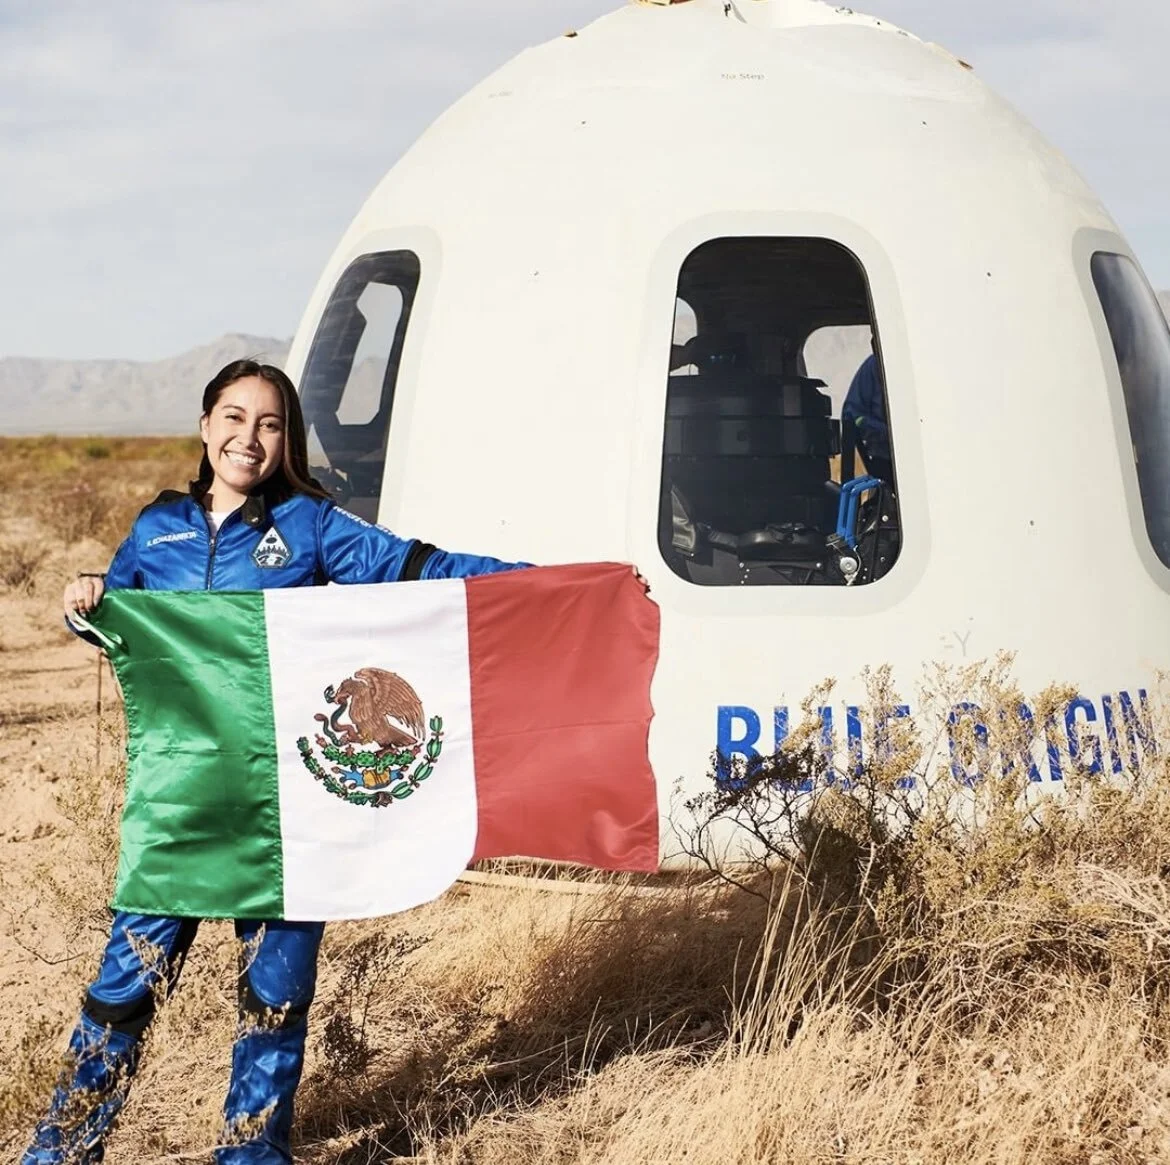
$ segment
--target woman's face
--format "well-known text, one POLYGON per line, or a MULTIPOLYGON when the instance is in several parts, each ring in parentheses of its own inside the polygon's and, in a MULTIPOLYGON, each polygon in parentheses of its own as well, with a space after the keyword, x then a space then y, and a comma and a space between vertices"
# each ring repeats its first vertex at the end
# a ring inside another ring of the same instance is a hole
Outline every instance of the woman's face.
POLYGON ((211 491, 218 509, 224 501, 240 500, 272 475, 282 462, 284 450, 285 419, 281 396, 276 387, 259 377, 246 377, 225 387, 211 411, 201 418, 200 429, 214 477, 211 491))

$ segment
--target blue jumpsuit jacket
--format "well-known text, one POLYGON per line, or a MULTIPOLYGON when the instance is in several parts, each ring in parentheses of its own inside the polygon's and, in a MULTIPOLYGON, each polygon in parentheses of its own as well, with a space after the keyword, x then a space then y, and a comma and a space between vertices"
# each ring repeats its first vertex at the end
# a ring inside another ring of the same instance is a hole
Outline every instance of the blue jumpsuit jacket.
POLYGON ((421 541, 402 538, 337 506, 332 501, 299 494, 269 507, 262 495, 250 497, 242 508, 227 516, 213 538, 202 506, 191 494, 166 492, 142 511, 125 541, 121 544, 106 574, 106 588, 246 590, 303 586, 331 582, 353 584, 471 576, 513 569, 518 565, 483 556, 445 552, 421 541))

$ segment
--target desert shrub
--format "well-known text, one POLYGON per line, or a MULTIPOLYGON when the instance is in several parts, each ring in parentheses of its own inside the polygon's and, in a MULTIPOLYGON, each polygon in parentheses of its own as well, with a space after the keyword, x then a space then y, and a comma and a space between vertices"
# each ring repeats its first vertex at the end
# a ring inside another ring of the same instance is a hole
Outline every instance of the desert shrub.
POLYGON ((23 868, 0 869, 0 887, 10 911, 17 902, 26 905, 9 920, 9 934, 20 946, 48 964, 88 959, 96 954, 107 935, 111 916, 108 904, 119 852, 119 826, 125 771, 121 748, 123 741, 119 714, 115 712, 98 725, 105 763, 95 768, 88 758, 75 760, 51 773, 57 789, 57 811, 64 820, 69 842, 69 859, 63 862, 52 850, 37 852, 23 868), (39 915, 42 920, 36 924, 24 920, 39 915))
MULTIPOLYGON (((1149 755, 1111 781, 1068 771, 1062 795, 1044 795, 1029 775, 1029 758, 1049 744, 1044 729, 1071 694, 1055 687, 1027 702, 1034 714, 1020 717, 1023 695, 1010 681, 1011 658, 1006 656, 961 673, 957 689, 973 695, 985 714, 978 738, 973 723, 956 743, 959 756, 982 755, 984 768, 977 780, 956 780, 951 753, 909 720, 887 714, 901 703, 885 669, 867 675, 868 704, 887 739, 875 734, 864 754, 878 760, 842 771, 826 770, 815 707, 826 698, 823 688, 806 701, 804 722, 776 755, 751 765, 717 759, 711 790, 691 800, 687 850, 719 876, 758 894, 782 873, 818 908, 839 911, 850 936, 849 957, 887 1004, 915 995, 923 981, 939 992, 955 1021, 1011 1013, 1018 992, 1054 974, 1072 972, 1099 984, 1117 985, 1160 1013, 1170 995, 1170 946, 1152 916, 1170 922, 1147 887, 1167 874, 1164 840, 1170 830, 1170 773, 1163 755, 1149 755), (721 863, 715 840, 733 825, 752 845, 737 866, 721 863), (1120 877, 1128 898, 1109 879, 1120 877)), ((944 708, 954 700, 955 682, 938 686, 944 708)))
POLYGON ((31 594, 35 592, 38 575, 50 552, 49 546, 33 541, 11 541, 0 543, 0 589, 21 594, 31 594))
MULTIPOLYGON (((956 781, 948 748, 904 718, 871 717, 889 736, 885 750, 879 734, 862 753, 880 762, 835 768, 827 762, 819 714, 828 687, 811 694, 801 723, 778 754, 750 765, 713 757, 711 790, 688 803, 690 852, 738 895, 764 905, 755 944, 740 944, 741 960, 705 998, 717 1020, 714 1040, 656 1045, 632 1040, 613 1058, 566 1060, 536 1100, 516 1090, 489 1098, 460 1125, 414 1116, 417 1141, 435 1165, 499 1165, 517 1159, 548 1165, 682 1161, 705 1165, 801 1162, 1143 1163, 1166 1158, 1170 1145, 1170 1008, 1170 894, 1165 839, 1170 829, 1170 775, 1163 752, 1152 749, 1111 782, 1065 770, 1065 794, 1040 797, 1028 773, 1027 752, 1046 747, 1043 725, 1070 693, 1055 688, 1028 702, 1036 715, 1025 721, 1006 656, 927 686, 946 708, 961 684, 986 709, 987 734, 957 741, 959 755, 984 754, 982 779, 956 781), (724 864, 732 824, 755 843, 737 864, 724 864)), ((885 670, 869 675, 870 708, 899 706, 885 670)))
POLYGON ((111 550, 125 534, 138 511, 163 488, 182 488, 192 473, 201 445, 198 438, 73 438, 39 437, 35 438, 0 438, 0 518, 11 517, 38 522, 43 540, 69 545, 90 537, 111 550))
POLYGON ((476 888, 406 917, 328 929, 324 962, 331 969, 319 992, 313 1024, 320 1035, 302 1090, 300 1156, 313 1161, 317 1145, 376 1144, 386 1153, 415 1153, 424 1129, 440 1137, 459 1129, 501 1094, 519 1106, 551 1098, 636 1045, 651 1049, 711 1044, 724 1029, 728 991, 739 958, 750 964, 764 912, 755 901, 718 891, 644 895, 638 888, 596 884, 597 892, 582 897, 476 888))
POLYGON ((31 1127, 39 1116, 56 1079, 59 1067, 55 1057, 46 1054, 46 1048, 59 1043, 58 1023, 52 1018, 38 1017, 23 1023, 18 1035, 7 1043, 5 1062, 0 1072, 0 1130, 31 1127))
POLYGON ((359 937, 345 953, 342 971, 330 998, 323 1002, 321 1010, 323 1014, 321 1045, 324 1062, 324 1074, 338 1087, 365 1074, 375 1056, 370 1029, 371 1011, 378 994, 398 978, 404 958, 422 945, 425 939, 404 934, 389 936, 379 930, 359 937))
POLYGON ((52 534, 68 546, 88 537, 104 542, 110 539, 114 505, 110 493, 83 480, 65 482, 42 496, 39 512, 40 519, 52 534))

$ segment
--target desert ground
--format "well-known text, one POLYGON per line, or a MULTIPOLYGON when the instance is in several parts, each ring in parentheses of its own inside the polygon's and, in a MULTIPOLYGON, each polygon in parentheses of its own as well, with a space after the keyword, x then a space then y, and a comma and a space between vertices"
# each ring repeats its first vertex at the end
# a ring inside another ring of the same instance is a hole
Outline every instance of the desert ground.
MULTIPOLYGON (((293 1141, 297 1160, 315 1164, 411 1160, 439 1165, 763 1165, 767 1163, 1136 1165, 1170 1160, 1170 775, 1165 750, 1111 786, 1071 782, 1069 798, 1040 812, 1022 810, 1007 778, 988 789, 980 826, 960 829, 933 814, 883 816, 922 753, 908 740, 888 768, 802 805, 799 828, 783 803, 770 817, 775 782, 747 790, 754 800, 716 809, 747 814, 774 845, 767 861, 728 884, 709 875, 636 884, 547 871, 477 871, 435 903, 394 918, 329 927, 293 1141)), ((0 1037, 0 1154, 14 1160, 44 1104, 105 937, 117 842, 123 743, 121 709, 108 664, 62 627, 59 592, 75 570, 101 570, 138 509, 161 488, 181 486, 194 468, 199 446, 188 439, 0 439, 0 1037)), ((216 1138, 235 1021, 236 947, 229 924, 204 923, 178 989, 156 1021, 139 1077, 105 1159, 115 1163, 206 1161, 216 1138)))

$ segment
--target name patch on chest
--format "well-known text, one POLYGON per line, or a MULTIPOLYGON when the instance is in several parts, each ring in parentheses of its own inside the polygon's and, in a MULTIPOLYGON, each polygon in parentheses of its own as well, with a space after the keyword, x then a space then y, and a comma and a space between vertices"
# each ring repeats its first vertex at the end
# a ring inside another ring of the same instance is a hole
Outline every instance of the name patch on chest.
POLYGON ((263 568, 277 568, 284 567, 291 557, 291 551, 276 527, 272 526, 260 540, 252 554, 252 559, 257 566, 263 568))
POLYGON ((156 536, 146 541, 146 548, 150 548, 160 544, 184 541, 196 538, 200 535, 194 529, 189 531, 175 532, 167 534, 156 536))

